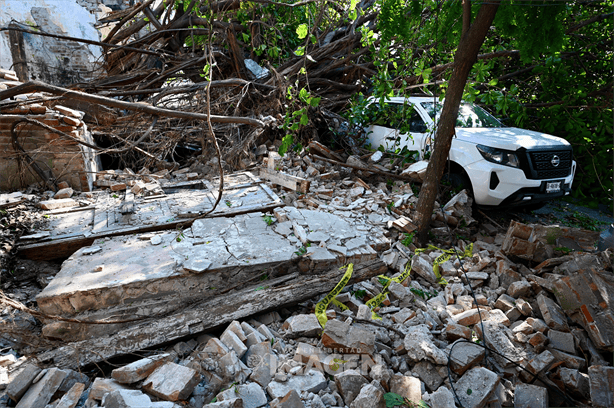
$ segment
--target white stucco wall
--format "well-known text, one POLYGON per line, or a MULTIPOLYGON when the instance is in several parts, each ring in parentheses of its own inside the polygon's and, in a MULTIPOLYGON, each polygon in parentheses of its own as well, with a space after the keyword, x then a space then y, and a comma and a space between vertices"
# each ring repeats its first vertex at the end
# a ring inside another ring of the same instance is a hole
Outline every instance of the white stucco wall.
MULTIPOLYGON (((95 12, 99 11, 97 0, 0 0, 0 27, 7 27, 12 19, 22 24, 38 26, 47 32, 92 40, 100 41, 99 33, 94 26, 96 19, 95 12)), ((47 77, 56 79, 56 83, 65 77, 69 80, 77 78, 88 70, 83 68, 95 69, 94 63, 101 58, 101 47, 58 40, 24 33, 24 44, 30 77, 35 76, 43 81, 47 77), (66 72, 76 72, 80 74, 72 77, 66 72)), ((0 36, 0 68, 12 69, 13 59, 10 48, 8 31, 1 31, 0 36)))

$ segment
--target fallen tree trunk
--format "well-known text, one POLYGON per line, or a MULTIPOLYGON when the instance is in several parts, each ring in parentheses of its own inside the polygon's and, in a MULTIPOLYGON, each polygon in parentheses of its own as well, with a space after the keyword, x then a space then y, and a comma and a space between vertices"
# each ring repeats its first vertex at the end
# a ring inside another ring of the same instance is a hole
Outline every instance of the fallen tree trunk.
MULTIPOLYGON (((97 363, 118 356, 157 346, 188 336, 192 336, 246 317, 298 303, 332 290, 346 271, 336 268, 323 275, 317 276, 301 276, 297 274, 277 278, 268 282, 268 288, 259 290, 254 286, 232 293, 215 297, 181 312, 167 317, 147 320, 110 336, 100 337, 72 343, 38 355, 39 361, 63 368, 77 368, 93 363, 97 363)), ((354 266, 351 283, 359 282, 385 272, 388 268, 380 259, 374 259, 354 266)))
POLYGON ((36 92, 46 92, 77 100, 133 111, 151 114, 157 116, 171 117, 183 119, 210 120, 217 123, 235 123, 244 124, 256 127, 264 127, 264 123, 258 119, 230 116, 209 115, 154 107, 148 104, 140 103, 133 103, 71 90, 37 81, 31 81, 0 92, 0 101, 18 95, 36 92))

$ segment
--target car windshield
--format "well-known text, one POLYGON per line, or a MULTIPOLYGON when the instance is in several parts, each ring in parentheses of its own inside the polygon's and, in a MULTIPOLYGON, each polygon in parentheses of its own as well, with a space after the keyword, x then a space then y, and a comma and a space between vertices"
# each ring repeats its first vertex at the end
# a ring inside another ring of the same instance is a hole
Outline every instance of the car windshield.
MULTIPOLYGON (((467 128, 495 128, 504 127, 500 121, 478 106, 468 103, 461 103, 459 110, 459 114, 456 121, 456 127, 467 128)), ((433 121, 438 121, 443 105, 440 103, 426 102, 422 102, 421 105, 427 112, 433 121)))

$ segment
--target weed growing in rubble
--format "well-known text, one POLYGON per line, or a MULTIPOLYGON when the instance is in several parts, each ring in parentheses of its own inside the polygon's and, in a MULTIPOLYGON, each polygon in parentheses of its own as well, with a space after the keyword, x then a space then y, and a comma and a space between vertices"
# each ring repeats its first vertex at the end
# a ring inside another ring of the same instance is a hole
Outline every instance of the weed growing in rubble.
POLYGON ((276 222, 276 218, 275 220, 272 216, 269 215, 265 215, 267 216, 263 216, 263 219, 267 225, 267 226, 271 226, 272 224, 276 222))
POLYGON ((431 408, 424 400, 420 400, 420 401, 416 403, 398 394, 391 392, 384 394, 384 398, 387 408, 391 408, 397 406, 404 406, 412 408, 431 408))
POLYGON ((299 256, 305 255, 307 252, 307 248, 311 247, 311 243, 309 242, 307 242, 304 246, 300 247, 298 251, 295 252, 296 255, 299 256))
POLYGON ((414 288, 410 288, 411 292, 425 300, 428 300, 438 295, 438 292, 435 290, 433 290, 434 294, 429 291, 425 291, 421 289, 414 288))
POLYGON ((391 202, 386 205, 386 207, 387 209, 390 214, 392 213, 392 208, 394 208, 395 207, 394 202, 391 202))
POLYGON ((414 233, 404 233, 405 237, 401 242, 404 246, 408 247, 413 243, 414 233))
POLYGON ((366 296, 366 291, 364 290, 357 290, 351 293, 358 299, 361 300, 366 296))

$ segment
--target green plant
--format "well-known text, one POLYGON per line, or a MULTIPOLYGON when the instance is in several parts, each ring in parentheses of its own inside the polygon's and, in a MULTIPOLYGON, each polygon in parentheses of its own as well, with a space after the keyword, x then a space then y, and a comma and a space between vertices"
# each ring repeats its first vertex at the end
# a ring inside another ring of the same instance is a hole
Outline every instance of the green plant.
POLYGON ((297 93, 294 87, 288 86, 286 94, 286 98, 288 102, 284 123, 279 127, 286 131, 286 135, 282 138, 282 143, 278 151, 282 157, 291 148, 298 153, 302 148, 301 143, 295 143, 294 136, 302 126, 306 126, 309 122, 309 118, 307 114, 310 107, 315 108, 320 104, 321 97, 313 97, 306 88, 301 88, 297 93))
POLYGON ((404 246, 409 247, 413 242, 414 237, 414 233, 404 233, 405 238, 401 240, 401 242, 404 246))
POLYGON ((361 289, 352 292, 353 297, 354 295, 357 299, 362 300, 366 295, 366 291, 364 290, 359 290, 361 289))
POLYGON ((265 215, 264 217, 263 215, 263 219, 267 225, 267 226, 271 226, 272 224, 276 222, 276 219, 273 217, 269 215, 265 215))
POLYGON ((231 201, 227 200, 226 199, 225 204, 229 207, 233 206, 232 205, 231 201))
POLYGON ((554 249, 555 251, 559 251, 565 254, 566 255, 574 251, 572 250, 574 249, 567 248, 569 247, 555 247, 554 249))
POLYGON ((430 408, 428 404, 424 400, 420 400, 418 403, 413 402, 407 398, 400 395, 392 392, 387 392, 389 393, 384 394, 384 400, 387 408, 391 408, 397 406, 404 406, 412 408, 430 408))
POLYGON ((593 231, 600 231, 600 225, 605 224, 605 222, 600 221, 578 211, 573 211, 571 215, 567 215, 566 217, 569 221, 572 226, 578 227, 593 231))
POLYGON ((411 292, 425 300, 428 300, 438 295, 438 292, 435 290, 433 290, 434 294, 429 291, 425 291, 421 289, 413 288, 413 287, 409 289, 411 292))
POLYGON ((295 252, 296 255, 301 256, 307 253, 307 248, 311 247, 311 243, 309 242, 307 242, 304 246, 300 247, 298 251, 295 252))
POLYGON ((392 213, 392 208, 396 207, 395 206, 394 202, 391 201, 391 202, 386 205, 386 209, 387 209, 389 213, 392 213))
POLYGON ((120 197, 116 194, 112 194, 112 198, 118 198, 120 197))

